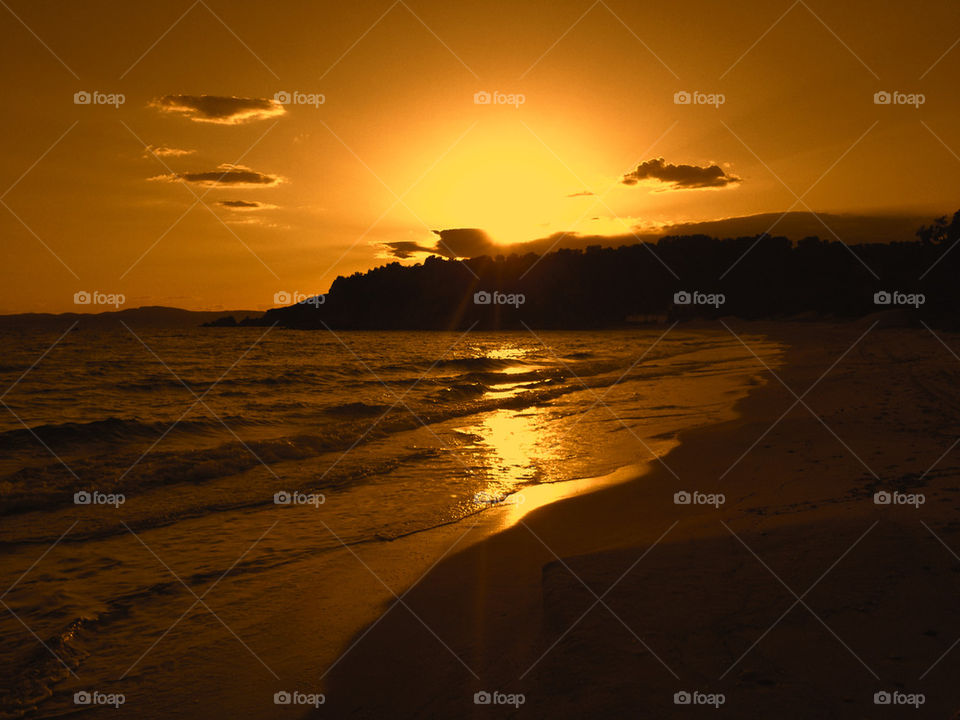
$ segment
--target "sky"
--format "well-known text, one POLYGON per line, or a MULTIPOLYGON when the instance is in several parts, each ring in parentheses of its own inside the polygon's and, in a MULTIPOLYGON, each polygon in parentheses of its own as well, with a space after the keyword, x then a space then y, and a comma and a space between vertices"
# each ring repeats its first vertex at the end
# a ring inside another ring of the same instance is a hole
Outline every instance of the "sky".
POLYGON ((453 3, 436 0, 275 3, 211 0, 137 4, 108 0, 81 3, 5 0, 0 15, 6 103, 0 117, 0 313, 99 311, 102 298, 122 296, 125 306, 166 305, 196 309, 266 309, 279 293, 322 294, 335 278, 392 261, 419 262, 429 253, 462 256, 532 244, 538 251, 597 237, 618 245, 680 225, 771 213, 814 212, 823 238, 862 241, 840 216, 934 218, 960 207, 960 97, 954 88, 960 65, 960 3, 944 0, 909 3, 808 0, 663 3, 611 0, 453 3), (77 305, 84 292, 100 300, 77 305))

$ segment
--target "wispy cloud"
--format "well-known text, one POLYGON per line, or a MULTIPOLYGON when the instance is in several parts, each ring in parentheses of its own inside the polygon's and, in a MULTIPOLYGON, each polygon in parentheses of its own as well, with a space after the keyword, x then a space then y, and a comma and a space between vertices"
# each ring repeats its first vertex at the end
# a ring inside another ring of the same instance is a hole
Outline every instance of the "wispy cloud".
POLYGON ((235 125, 281 116, 286 112, 284 106, 274 99, 207 95, 167 95, 151 101, 150 105, 165 113, 182 115, 195 122, 235 125))
POLYGON ((215 187, 226 186, 236 188, 245 187, 249 188, 268 187, 277 185, 285 180, 281 176, 262 173, 242 165, 226 163, 220 165, 214 171, 173 173, 150 177, 150 181, 185 182, 195 184, 202 187, 215 187))
POLYGON ((741 178, 727 173, 718 165, 701 166, 684 164, 675 165, 665 162, 664 158, 660 157, 643 162, 634 170, 624 175, 621 181, 623 185, 634 185, 643 182, 659 185, 661 190, 681 190, 715 188, 720 188, 742 182, 741 178))
POLYGON ((183 149, 171 147, 164 145, 148 145, 145 151, 145 155, 149 157, 154 155, 158 157, 179 157, 192 154, 196 151, 189 149, 183 149))

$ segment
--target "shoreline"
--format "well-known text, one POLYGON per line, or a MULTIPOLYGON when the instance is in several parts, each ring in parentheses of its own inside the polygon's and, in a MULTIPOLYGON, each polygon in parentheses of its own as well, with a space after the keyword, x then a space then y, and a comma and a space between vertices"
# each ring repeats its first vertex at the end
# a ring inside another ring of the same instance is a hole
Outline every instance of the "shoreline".
MULTIPOLYGON (((747 328, 788 344, 786 362, 777 373, 799 395, 841 357, 805 403, 816 403, 822 423, 758 363, 769 381, 735 404, 736 419, 680 432, 680 444, 642 478, 546 505, 524 516, 518 523, 441 561, 373 628, 368 628, 328 679, 326 709, 340 717, 447 717, 515 710, 473 704, 474 692, 524 693, 526 703, 515 712, 532 716, 582 717, 584 712, 615 715, 643 708, 661 718, 681 715, 672 694, 681 691, 722 692, 731 698, 722 713, 807 718, 811 710, 791 694, 814 685, 823 696, 815 704, 825 718, 872 712, 871 696, 888 685, 908 687, 911 674, 881 654, 866 661, 837 641, 832 622, 799 607, 758 653, 756 640, 794 599, 785 588, 801 593, 864 532, 902 561, 930 552, 935 542, 916 521, 920 516, 946 538, 944 507, 958 502, 950 485, 931 476, 927 483, 941 502, 927 502, 922 510, 877 507, 870 496, 885 480, 870 469, 886 454, 902 477, 919 474, 944 451, 942 438, 929 438, 927 455, 904 446, 864 427, 877 414, 870 397, 890 375, 913 373, 906 363, 890 365, 891 353, 913 353, 897 338, 924 339, 916 330, 882 330, 871 336, 869 326, 852 324, 747 328), (672 494, 680 490, 725 493, 722 507, 674 505, 672 494), (802 647, 808 634, 817 636, 816 651, 836 663, 833 676, 798 682, 795 673, 816 675, 817 656, 802 647), (724 581, 739 574, 750 592, 743 598, 724 581), (708 617, 691 636, 685 611, 708 617), (837 674, 848 680, 846 697, 838 698, 837 674), (789 630, 800 647, 782 646, 789 630), (872 448, 867 459, 849 445, 872 448), (767 428, 794 404, 772 431, 767 428)), ((948 649, 938 630, 928 628, 909 644, 916 666, 948 649)), ((830 612, 849 618, 858 646, 878 650, 863 626, 862 610, 843 607, 830 612)), ((901 407, 904 394, 921 395, 929 390, 921 383, 891 383, 882 410, 901 407)), ((926 686, 943 709, 960 707, 960 699, 950 697, 932 672, 926 686)), ((939 580, 956 584, 948 574, 953 559, 940 548, 946 559, 934 553, 939 580)), ((883 612, 899 616, 904 609, 888 601, 883 612)), ((934 338, 926 336, 930 354, 940 363, 934 338)), ((924 588, 927 603, 944 604, 929 588, 924 588)))

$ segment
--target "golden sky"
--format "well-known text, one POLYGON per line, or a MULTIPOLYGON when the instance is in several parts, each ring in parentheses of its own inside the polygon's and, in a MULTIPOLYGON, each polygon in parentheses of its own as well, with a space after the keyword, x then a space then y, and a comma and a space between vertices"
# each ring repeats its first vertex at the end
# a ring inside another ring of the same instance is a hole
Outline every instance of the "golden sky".
MULTIPOLYGON (((170 305, 195 309, 260 309, 272 306, 276 292, 324 293, 336 276, 367 269, 399 255, 414 263, 437 244, 439 230, 478 229, 497 245, 532 241, 562 232, 620 236, 673 224, 775 212, 940 215, 960 207, 960 99, 955 87, 960 68, 960 3, 949 1, 831 3, 824 0, 660 3, 613 0, 454 3, 431 0, 275 3, 206 0, 154 3, 7 0, 0 10, 5 98, 2 127, 0 312, 103 310, 73 304, 77 291, 124 294, 127 306, 170 305)), ((468 243, 444 249, 460 255, 478 246, 468 243)))

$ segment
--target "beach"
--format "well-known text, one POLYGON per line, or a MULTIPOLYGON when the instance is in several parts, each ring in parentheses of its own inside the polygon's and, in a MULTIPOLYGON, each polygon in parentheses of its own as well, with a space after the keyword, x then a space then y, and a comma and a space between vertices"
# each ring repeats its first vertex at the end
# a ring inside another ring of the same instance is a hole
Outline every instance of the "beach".
POLYGON ((863 718, 920 708, 919 717, 951 717, 960 705, 952 680, 960 657, 951 652, 960 632, 954 601, 960 586, 957 461, 951 452, 957 437, 956 336, 915 328, 892 328, 868 318, 855 324, 728 322, 732 333, 764 334, 788 346, 783 366, 771 371, 756 361, 766 381, 736 405, 737 418, 680 432, 678 446, 630 480, 535 509, 507 529, 444 559, 355 640, 326 679, 324 713, 331 717, 679 717, 714 709, 718 717, 863 718), (676 504, 675 494, 684 490, 714 504, 676 504))

